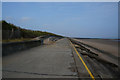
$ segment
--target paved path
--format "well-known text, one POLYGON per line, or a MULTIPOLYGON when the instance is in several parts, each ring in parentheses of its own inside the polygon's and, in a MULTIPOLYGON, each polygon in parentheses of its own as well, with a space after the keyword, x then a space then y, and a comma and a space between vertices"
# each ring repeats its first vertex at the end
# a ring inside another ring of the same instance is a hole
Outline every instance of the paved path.
POLYGON ((72 56, 72 50, 68 39, 64 38, 59 40, 55 43, 50 45, 45 45, 36 47, 25 51, 19 52, 15 54, 8 56, 3 57, 3 77, 6 78, 73 78, 77 77, 77 72, 72 70, 75 69, 71 67, 72 65, 70 64, 74 64, 74 60, 72 56))

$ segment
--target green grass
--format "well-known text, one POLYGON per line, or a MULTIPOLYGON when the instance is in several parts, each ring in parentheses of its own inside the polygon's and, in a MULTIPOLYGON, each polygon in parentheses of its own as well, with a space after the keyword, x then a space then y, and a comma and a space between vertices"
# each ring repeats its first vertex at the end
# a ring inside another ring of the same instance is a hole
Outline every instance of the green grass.
MULTIPOLYGON (((45 32, 39 31, 24 29, 19 27, 14 25, 14 24, 9 23, 3 20, 4 21, 0 21, 1 24, 2 22, 2 30, 6 30, 7 31, 7 30, 12 32, 12 29, 14 31, 19 30, 20 31, 19 35, 20 34, 19 40, 18 37, 14 37, 13 35, 14 39, 13 37, 12 39, 8 37, 9 38, 4 39, 3 37, 2 40, 3 38, 3 42, 9 42, 20 41, 27 40, 31 38, 35 38, 35 37, 47 35, 54 36, 62 37, 62 36, 54 34, 55 33, 45 32), (7 39, 7 40, 6 41, 6 39, 7 39)), ((4 32, 3 31, 2 36, 6 36, 6 33, 8 33, 8 32, 4 32)), ((11 34, 10 32, 9 34, 11 34)))

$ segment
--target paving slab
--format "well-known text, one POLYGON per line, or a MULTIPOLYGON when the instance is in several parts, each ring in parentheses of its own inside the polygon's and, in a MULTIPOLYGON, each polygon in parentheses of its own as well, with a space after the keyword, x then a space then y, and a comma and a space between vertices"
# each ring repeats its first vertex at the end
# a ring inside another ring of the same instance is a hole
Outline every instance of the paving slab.
POLYGON ((61 39, 52 44, 48 45, 39 46, 25 51, 23 51, 13 54, 12 55, 3 57, 3 77, 6 78, 30 78, 28 77, 35 78, 77 78, 77 72, 71 70, 70 67, 71 67, 71 63, 74 63, 74 60, 72 56, 72 52, 69 40, 66 38, 62 38, 64 39, 61 39))

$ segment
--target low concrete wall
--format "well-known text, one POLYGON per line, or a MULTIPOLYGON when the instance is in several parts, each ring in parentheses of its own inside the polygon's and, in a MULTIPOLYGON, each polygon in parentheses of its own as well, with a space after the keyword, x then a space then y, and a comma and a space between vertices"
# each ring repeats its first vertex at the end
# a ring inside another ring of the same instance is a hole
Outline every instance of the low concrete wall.
POLYGON ((61 37, 49 36, 43 36, 42 38, 40 37, 35 38, 29 41, 15 42, 2 43, 2 56, 4 56, 17 52, 28 49, 34 47, 45 44, 51 44, 49 43, 54 42, 58 40, 59 39, 61 39, 61 37))
POLYGON ((41 45, 43 41, 44 40, 33 40, 29 41, 16 42, 2 43, 2 56, 5 56, 13 53, 27 49, 37 46, 41 45))

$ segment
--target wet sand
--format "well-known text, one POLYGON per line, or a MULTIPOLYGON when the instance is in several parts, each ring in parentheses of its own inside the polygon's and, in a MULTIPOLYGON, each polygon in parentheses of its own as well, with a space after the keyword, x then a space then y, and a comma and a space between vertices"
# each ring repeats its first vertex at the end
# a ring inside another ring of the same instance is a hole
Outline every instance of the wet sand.
POLYGON ((96 39, 76 39, 79 40, 81 42, 96 48, 101 50, 105 52, 107 52, 117 57, 118 57, 118 43, 120 43, 120 42, 112 40, 96 39))
POLYGON ((118 65, 118 57, 120 57, 120 55, 118 55, 118 45, 120 42, 113 40, 99 39, 73 39, 80 42, 89 46, 90 50, 95 52, 95 53, 99 55, 99 57, 101 57, 103 59, 115 64, 118 65))

